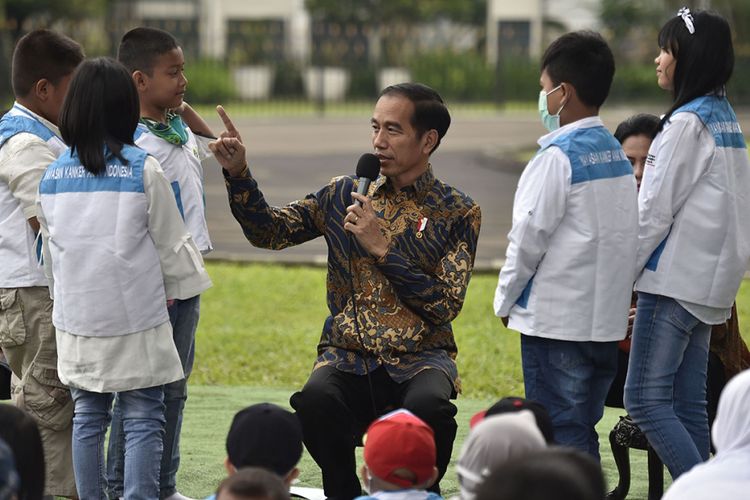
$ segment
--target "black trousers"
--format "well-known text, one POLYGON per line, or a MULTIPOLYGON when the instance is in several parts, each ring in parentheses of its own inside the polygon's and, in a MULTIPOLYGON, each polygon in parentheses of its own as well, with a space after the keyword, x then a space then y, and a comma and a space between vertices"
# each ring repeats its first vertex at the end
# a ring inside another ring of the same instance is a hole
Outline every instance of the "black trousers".
POLYGON ((377 369, 370 374, 375 404, 374 411, 367 377, 342 372, 332 367, 322 367, 314 371, 302 390, 292 395, 290 403, 297 413, 302 425, 304 442, 308 450, 321 469, 325 494, 330 499, 349 500, 361 494, 361 488, 356 469, 355 449, 368 425, 379 415, 393 409, 404 408, 410 411, 430 425, 435 435, 437 456, 438 480, 430 490, 439 493, 439 483, 449 464, 457 428, 455 417, 457 410, 450 400, 455 394, 452 382, 445 373, 436 369, 424 370, 410 380, 400 384, 393 381, 383 367, 377 369))

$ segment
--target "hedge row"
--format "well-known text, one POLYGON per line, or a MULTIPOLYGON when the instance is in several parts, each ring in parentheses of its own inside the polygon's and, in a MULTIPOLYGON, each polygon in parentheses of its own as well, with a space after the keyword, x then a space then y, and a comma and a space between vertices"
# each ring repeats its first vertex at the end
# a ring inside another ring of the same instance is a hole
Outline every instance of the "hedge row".
MULTIPOLYGON (((537 61, 519 60, 506 61, 494 67, 485 63, 483 55, 472 53, 436 52, 422 55, 407 66, 414 81, 419 81, 438 89, 447 100, 462 102, 476 102, 535 101, 538 91, 539 68, 537 61)), ((201 103, 226 102, 238 97, 230 69, 222 62, 203 60, 188 65, 186 70, 189 81, 188 97, 192 102, 201 103)), ((609 102, 664 102, 664 92, 657 87, 654 64, 618 67, 610 94, 609 102)), ((275 65, 271 98, 305 98, 302 67, 294 63, 283 61, 275 65)), ((378 68, 371 66, 350 67, 347 99, 366 99, 373 98, 378 94, 377 81, 378 68)), ((730 99, 737 105, 750 105, 750 58, 737 60, 734 74, 729 86, 730 99)))

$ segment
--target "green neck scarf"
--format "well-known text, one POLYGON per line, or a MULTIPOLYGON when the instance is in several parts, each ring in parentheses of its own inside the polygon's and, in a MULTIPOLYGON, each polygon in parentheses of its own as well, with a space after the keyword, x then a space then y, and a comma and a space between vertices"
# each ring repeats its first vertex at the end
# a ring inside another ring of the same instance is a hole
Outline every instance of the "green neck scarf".
POLYGON ((166 117, 166 124, 149 118, 143 117, 140 118, 141 123, 145 124, 152 133, 170 143, 180 146, 184 145, 187 141, 188 137, 185 124, 180 116, 170 111, 166 117))

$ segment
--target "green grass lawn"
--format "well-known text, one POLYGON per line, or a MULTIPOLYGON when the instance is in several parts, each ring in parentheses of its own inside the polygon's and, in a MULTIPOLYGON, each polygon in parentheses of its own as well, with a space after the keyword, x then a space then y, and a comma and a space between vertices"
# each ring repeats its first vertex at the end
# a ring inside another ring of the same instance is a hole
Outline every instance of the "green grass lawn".
MULTIPOLYGON (((204 385, 245 385, 282 388, 299 387, 306 381, 316 355, 316 347, 327 311, 325 300, 325 270, 321 268, 259 264, 240 264, 208 263, 209 270, 215 286, 202 297, 202 309, 196 349, 197 357, 190 383, 204 385)), ((463 310, 454 324, 459 353, 457 362, 462 376, 464 395, 473 398, 495 397, 500 394, 518 394, 522 392, 521 374, 518 356, 519 343, 517 334, 506 331, 494 316, 491 303, 496 283, 495 275, 479 274, 472 279, 463 310)))
MULTIPOLYGON (((269 401, 288 407, 289 396, 306 382, 316 355, 316 346, 327 310, 325 303, 325 269, 313 267, 209 262, 208 267, 215 286, 203 295, 195 368, 191 380, 182 439, 182 464, 178 478, 179 490, 195 498, 210 494, 223 476, 224 440, 232 417, 237 410, 255 402, 269 401)), ((453 324, 460 353, 457 360, 463 383, 463 394, 457 399, 459 431, 454 448, 453 461, 457 459, 471 415, 503 396, 523 394, 518 334, 506 330, 494 316, 491 303, 496 283, 496 274, 475 274, 470 285, 463 311, 453 324)), ((612 487, 617 477, 606 437, 623 410, 608 409, 599 426, 603 467, 612 487)), ((631 455, 633 476, 629 498, 646 498, 647 482, 645 452, 633 451, 631 455)), ((320 487, 319 469, 306 453, 301 463, 300 485, 320 487)), ((750 310, 750 286, 744 282, 737 299, 742 324, 746 324, 750 310)), ((455 494, 458 489, 452 464, 442 484, 445 494, 455 494)))
MULTIPOLYGON (((181 443, 181 465, 178 475, 178 488, 181 493, 196 498, 202 498, 210 494, 225 476, 223 462, 226 455, 224 446, 226 435, 234 413, 248 405, 260 402, 272 402, 288 408, 288 398, 297 388, 282 389, 245 386, 219 386, 191 385, 189 398, 185 413, 181 443)), ((459 411, 457 417, 458 431, 450 466, 441 484, 445 498, 458 493, 455 466, 462 444, 469 430, 469 420, 473 414, 491 405, 498 398, 486 398, 478 399, 461 397, 456 401, 459 411)), ((623 410, 607 409, 599 427, 603 467, 611 488, 617 483, 617 472, 610 452, 607 436, 620 415, 624 414, 623 410)), ((646 453, 641 451, 632 451, 631 456, 632 479, 629 499, 647 499, 646 453)), ((320 470, 306 451, 298 467, 301 471, 298 486, 321 487, 320 470)), ((362 462, 362 449, 358 447, 358 462, 362 462)))

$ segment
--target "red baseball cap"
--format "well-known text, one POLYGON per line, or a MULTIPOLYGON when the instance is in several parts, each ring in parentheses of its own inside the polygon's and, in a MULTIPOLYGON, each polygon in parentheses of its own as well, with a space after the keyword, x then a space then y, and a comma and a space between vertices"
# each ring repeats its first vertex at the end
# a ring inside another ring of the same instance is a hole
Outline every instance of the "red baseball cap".
POLYGON ((423 421, 408 411, 401 409, 384 415, 370 425, 364 438, 364 460, 372 475, 384 481, 406 488, 411 488, 426 482, 431 478, 436 464, 436 449, 433 430, 423 421), (411 481, 393 473, 400 469, 404 469, 414 474, 415 480, 411 481))

